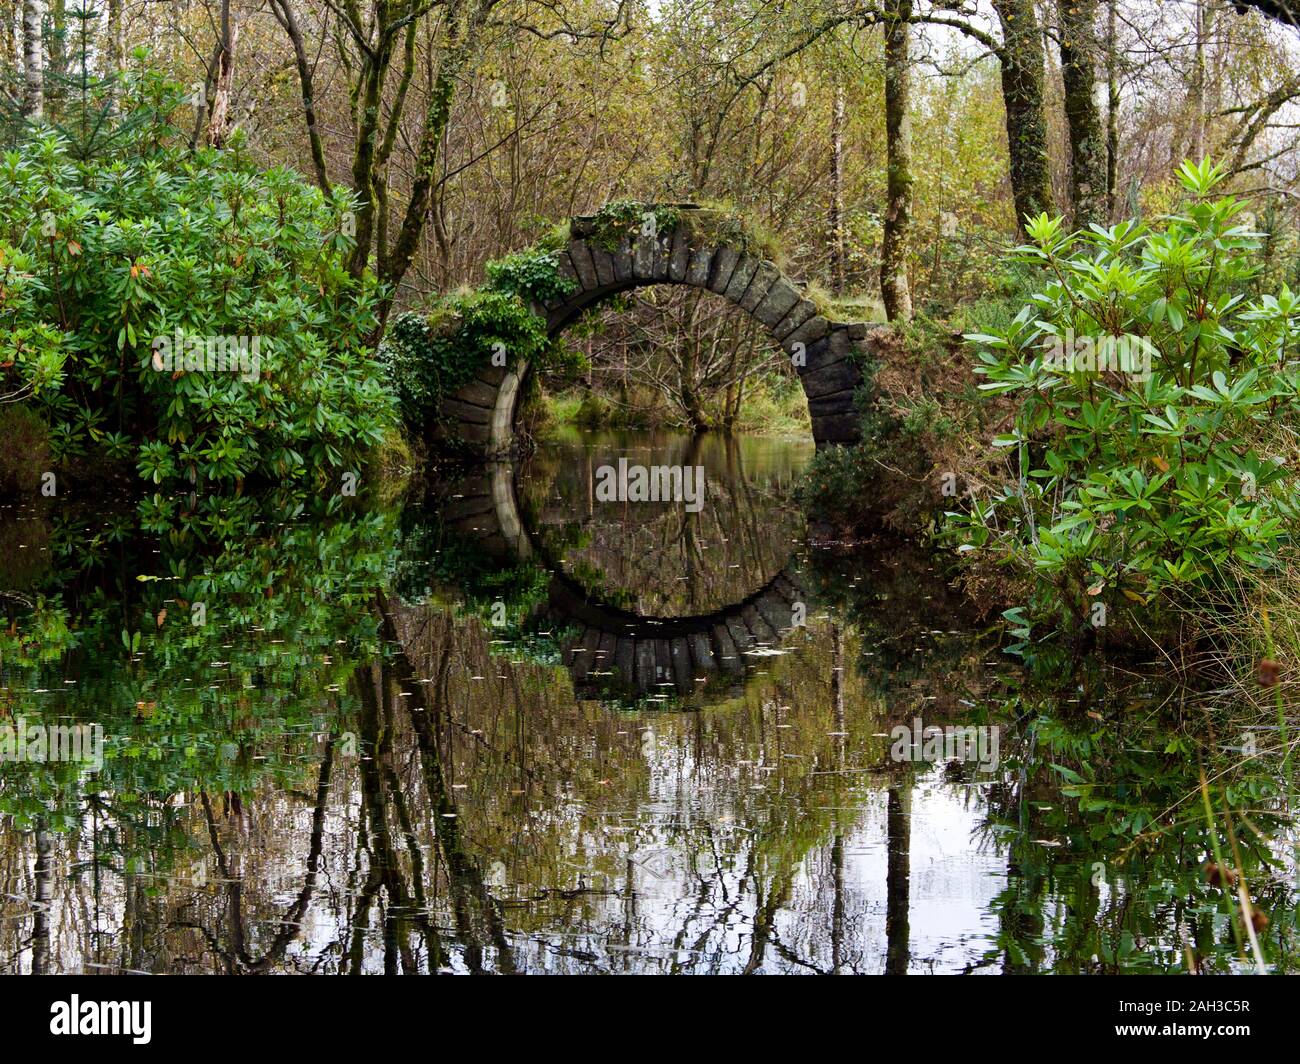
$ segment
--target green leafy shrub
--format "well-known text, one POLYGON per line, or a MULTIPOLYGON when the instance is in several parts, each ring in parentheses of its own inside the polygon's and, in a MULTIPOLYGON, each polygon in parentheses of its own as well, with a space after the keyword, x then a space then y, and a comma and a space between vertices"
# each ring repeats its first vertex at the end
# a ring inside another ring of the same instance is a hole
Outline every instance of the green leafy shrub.
POLYGON ((186 112, 184 92, 154 72, 127 78, 121 129, 110 158, 77 159, 59 133, 38 130, 0 158, 0 361, 16 363, 24 387, 50 425, 51 448, 61 461, 91 454, 135 462, 142 477, 157 484, 184 477, 201 486, 240 483, 244 478, 320 485, 335 470, 357 468, 362 452, 381 439, 393 423, 393 401, 370 345, 378 325, 374 278, 353 279, 345 268, 347 194, 330 199, 287 169, 259 170, 236 133, 227 149, 192 152, 168 116, 186 112), (244 350, 239 372, 213 369, 212 352, 244 350), (171 364, 156 356, 179 337, 192 356, 171 364))
POLYGON ((1127 617, 1149 631, 1175 602, 1229 587, 1233 570, 1261 574, 1276 566, 1278 549, 1290 541, 1297 501, 1291 435, 1300 406, 1300 382, 1296 362, 1300 301, 1289 289, 1251 301, 1246 297, 1256 236, 1238 221, 1242 201, 1213 195, 1223 176, 1213 165, 1185 163, 1178 174, 1189 198, 1183 209, 1153 228, 1131 220, 1070 235, 1057 219, 1040 216, 1027 226, 1032 243, 1017 250, 1017 257, 1043 269, 1047 283, 1004 328, 967 337, 978 350, 984 389, 1016 401, 1014 429, 993 441, 1008 454, 1005 486, 990 497, 974 499, 969 512, 948 514, 947 530, 971 559, 994 559, 1033 581, 1030 600, 1006 612, 1022 639, 1038 630, 1079 630, 1107 623, 1107 611, 1133 610, 1127 617))
POLYGON ((0 333, 0 403, 10 404, 31 398, 42 398, 61 384, 66 357, 62 333, 42 318, 43 289, 32 256, 15 247, 0 233, 0 333))

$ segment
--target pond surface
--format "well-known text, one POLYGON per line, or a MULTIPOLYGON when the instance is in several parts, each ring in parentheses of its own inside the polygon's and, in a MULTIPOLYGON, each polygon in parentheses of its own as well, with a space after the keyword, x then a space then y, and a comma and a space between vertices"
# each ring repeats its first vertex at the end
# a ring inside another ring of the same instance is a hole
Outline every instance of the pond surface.
POLYGON ((1084 660, 1033 680, 925 557, 885 540, 849 546, 825 542, 792 493, 813 448, 804 442, 591 433, 547 440, 532 458, 405 494, 290 500, 29 501, 0 507, 0 754, 0 932, 0 972, 514 972, 853 973, 1145 972, 1295 970, 1295 843, 1276 727, 1226 696, 1171 690, 1162 678, 1084 660), (702 506, 602 491, 619 463, 704 469, 702 506), (40 761, 31 744, 60 726, 97 725, 102 746, 94 759, 40 761), (1237 896, 1208 881, 1203 866, 1221 840, 1263 919, 1246 932, 1237 896))

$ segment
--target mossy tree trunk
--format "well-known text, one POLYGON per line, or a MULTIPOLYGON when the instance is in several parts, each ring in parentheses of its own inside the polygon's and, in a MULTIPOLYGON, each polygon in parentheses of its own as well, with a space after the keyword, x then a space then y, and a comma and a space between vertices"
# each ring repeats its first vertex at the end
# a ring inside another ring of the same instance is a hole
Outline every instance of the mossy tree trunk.
POLYGON ((1101 50, 1097 30, 1098 0, 1058 0, 1060 31, 1060 54, 1064 87, 1064 108, 1068 124, 1071 153, 1071 187, 1074 225, 1080 227, 1104 221, 1106 210, 1106 142, 1096 95, 1096 82, 1101 50))
MULTIPOLYGON (((302 96, 303 117, 306 125, 316 183, 327 196, 333 195, 328 177, 325 153, 316 111, 316 92, 314 82, 314 65, 299 22, 290 0, 271 0, 271 12, 289 37, 293 48, 302 96)), ((122 0, 109 0, 120 4, 122 0)))
MULTIPOLYGON (((385 321, 399 287, 419 249, 437 185, 436 162, 444 140, 456 91, 464 80, 497 0, 448 0, 432 28, 425 50, 428 96, 416 151, 409 195, 394 239, 388 240, 387 162, 394 146, 416 63, 417 22, 427 17, 428 7, 417 0, 406 0, 401 4, 376 6, 373 19, 363 25, 354 12, 344 20, 354 39, 363 42, 361 67, 353 89, 358 119, 352 166, 352 185, 360 200, 355 223, 356 244, 349 262, 349 271, 358 278, 370 264, 387 287, 380 305, 380 321, 385 321), (397 89, 385 123, 383 115, 386 83, 398 54, 403 56, 397 89)), ((278 9, 282 27, 293 19, 289 0, 279 0, 278 9)), ((310 98, 310 85, 299 66, 305 99, 310 98)))
POLYGON ((107 7, 106 75, 115 75, 121 72, 126 57, 125 34, 125 23, 123 9, 123 0, 108 0, 107 7))
POLYGON ((885 22, 885 99, 887 155, 887 202, 884 220, 881 260, 881 291, 886 312, 890 321, 910 320, 913 312, 908 273, 909 234, 911 223, 913 189, 911 124, 909 112, 910 94, 910 20, 912 16, 912 0, 888 0, 885 22))
MULTIPOLYGON (((123 9, 123 0, 108 0, 107 9, 107 21, 103 72, 105 78, 115 82, 122 72, 126 61, 125 24, 123 9)), ((118 91, 116 84, 112 84, 109 89, 110 98, 115 108, 118 91)))
POLYGON ((830 258, 831 287, 834 294, 839 295, 844 291, 846 266, 845 259, 843 156, 843 132, 845 121, 845 90, 837 80, 833 99, 830 131, 831 165, 831 188, 828 224, 831 243, 830 258))
MULTIPOLYGON (((448 10, 444 26, 440 61, 431 87, 422 134, 416 157, 416 167, 410 195, 398 234, 391 250, 379 264, 379 275, 389 286, 389 293, 395 293, 417 251, 431 203, 436 174, 436 162, 447 128, 456 89, 468 68, 495 0, 475 0, 463 7, 459 3, 448 10)), ((392 296, 383 305, 381 317, 386 318, 392 296)))
POLYGON ((18 13, 14 0, 0 0, 0 66, 7 70, 22 70, 18 60, 19 47, 17 43, 20 36, 18 13))
POLYGON ((66 94, 68 65, 67 58, 67 19, 66 0, 48 0, 47 6, 48 16, 46 30, 48 60, 45 79, 45 106, 47 113, 57 118, 62 112, 63 101, 66 94))
POLYGON ((1120 105, 1118 44, 1117 37, 1117 14, 1118 0, 1107 0, 1108 21, 1106 41, 1106 61, 1108 102, 1107 113, 1106 205, 1108 221, 1116 217, 1118 193, 1118 162, 1119 140, 1118 114, 1120 105))
POLYGON ((1032 0, 992 0, 1002 29, 1001 74, 1010 161, 1010 172, 1018 224, 1023 227, 1025 217, 1055 210, 1051 186, 1046 119, 1043 111, 1045 55, 1040 28, 1032 0))

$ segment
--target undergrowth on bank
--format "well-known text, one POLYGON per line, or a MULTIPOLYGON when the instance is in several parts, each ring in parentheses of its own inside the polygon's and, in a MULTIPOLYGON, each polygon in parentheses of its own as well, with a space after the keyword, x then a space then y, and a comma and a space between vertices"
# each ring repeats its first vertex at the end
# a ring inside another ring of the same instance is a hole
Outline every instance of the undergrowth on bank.
POLYGON ((1014 403, 1014 421, 993 443, 1005 457, 995 489, 948 513, 946 534, 971 565, 1000 567, 1029 588, 1026 598, 1005 612, 1022 649, 1055 633, 1101 635, 1111 628, 1157 633, 1172 623, 1171 608, 1236 588, 1239 572, 1253 582, 1273 575, 1297 517, 1294 429, 1300 409, 1300 379, 1295 356, 1300 333, 1300 301, 1285 285, 1277 293, 1250 297, 1257 237, 1240 219, 1245 203, 1217 193, 1224 174, 1209 163, 1183 165, 1178 174, 1187 198, 1180 210, 1152 225, 1133 220, 1073 233, 1046 215, 1028 221, 1029 243, 1016 250, 1016 259, 1040 267, 1045 283, 1005 326, 967 337, 978 355, 983 390, 1014 403))

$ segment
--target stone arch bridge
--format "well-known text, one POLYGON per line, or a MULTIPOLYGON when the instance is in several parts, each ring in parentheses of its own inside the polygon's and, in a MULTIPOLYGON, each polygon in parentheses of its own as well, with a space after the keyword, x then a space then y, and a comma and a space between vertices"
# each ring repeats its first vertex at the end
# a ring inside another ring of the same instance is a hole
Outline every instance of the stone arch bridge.
MULTIPOLYGON (((597 215, 572 218, 568 245, 559 252, 560 270, 577 287, 569 294, 533 307, 555 337, 588 310, 614 295, 634 288, 660 284, 683 285, 713 292, 751 314, 794 359, 808 402, 814 438, 818 446, 858 442, 861 418, 855 408, 855 394, 863 381, 863 366, 874 344, 871 324, 837 321, 817 307, 800 285, 750 246, 740 223, 721 212, 688 205, 641 205, 647 220, 665 212, 676 222, 652 233, 639 226, 614 242, 603 232, 597 215)), ((509 369, 489 367, 443 403, 441 422, 447 431, 486 455, 501 455, 510 451, 517 404, 528 367, 526 363, 509 369)))

